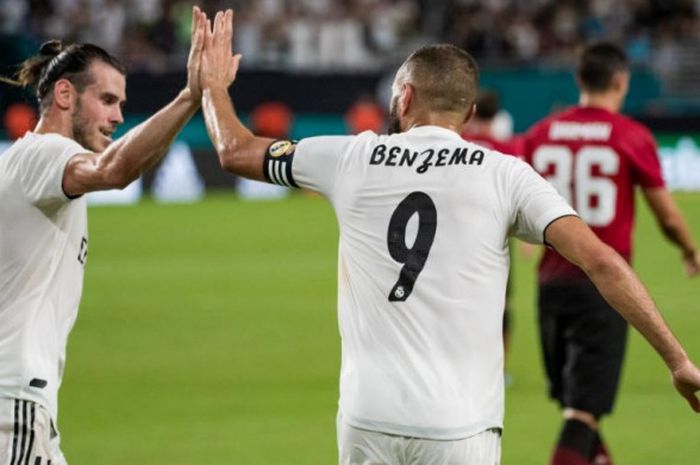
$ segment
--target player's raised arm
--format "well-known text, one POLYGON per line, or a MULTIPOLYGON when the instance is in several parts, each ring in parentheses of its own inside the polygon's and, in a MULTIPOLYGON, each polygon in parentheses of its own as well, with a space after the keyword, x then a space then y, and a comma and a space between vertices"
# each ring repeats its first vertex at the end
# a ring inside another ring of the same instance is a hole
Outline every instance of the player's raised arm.
POLYGON ((207 26, 202 62, 201 77, 203 92, 202 106, 208 133, 217 152, 222 168, 235 174, 262 181, 266 181, 263 171, 263 163, 266 151, 274 139, 257 137, 242 124, 235 111, 227 89, 235 79, 242 55, 232 55, 233 11, 228 9, 226 12, 218 12, 211 27, 207 26))
POLYGON ((605 299, 613 307, 646 338, 663 359, 671 372, 675 386, 696 412, 700 412, 700 402, 695 394, 700 388, 700 370, 693 364, 657 309, 655 304, 640 280, 624 259, 610 247, 602 242, 579 217, 570 216, 558 219, 547 228, 545 235, 547 243, 552 246, 562 255, 585 271, 605 299))
MULTIPOLYGON (((193 7, 191 35, 191 47, 187 65, 188 79, 186 86, 173 101, 141 124, 135 127, 122 137, 111 143, 101 152, 75 155, 67 164, 64 172, 63 185, 64 192, 70 196, 76 196, 87 192, 112 188, 123 188, 140 176, 143 171, 156 164, 166 152, 176 135, 199 108, 201 100, 201 87, 199 81, 201 54, 204 42, 207 17, 198 7, 193 7)), ((120 107, 125 100, 125 96, 118 91, 103 92, 97 97, 104 112, 109 112, 109 126, 100 130, 107 139, 122 120, 120 107)), ((55 94, 60 98, 64 88, 70 84, 60 79, 56 84, 55 94)))
POLYGON ((688 276, 697 276, 700 272, 700 254, 694 244, 689 229, 681 212, 672 197, 669 191, 664 187, 659 187, 655 188, 646 188, 642 190, 646 200, 653 213, 660 228, 668 239, 682 251, 682 259, 685 265, 688 276))

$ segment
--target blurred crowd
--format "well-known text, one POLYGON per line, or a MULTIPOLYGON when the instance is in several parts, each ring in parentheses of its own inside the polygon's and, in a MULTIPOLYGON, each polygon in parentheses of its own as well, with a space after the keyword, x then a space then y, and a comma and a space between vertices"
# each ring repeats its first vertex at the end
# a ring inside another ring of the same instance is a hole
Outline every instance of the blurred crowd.
MULTIPOLYGON (((398 60, 417 45, 440 40, 463 46, 481 61, 505 64, 539 62, 565 63, 571 60, 574 49, 583 42, 595 39, 612 39, 624 44, 634 62, 641 63, 662 63, 673 61, 677 48, 686 43, 700 43, 700 0, 331 0, 204 0, 196 2, 209 12, 231 7, 235 9, 235 49, 244 54, 247 65, 261 68, 371 70, 398 60)), ((159 71, 182 65, 188 48, 191 0, 0 0, 0 34, 38 43, 47 38, 94 42, 125 59, 131 70, 159 71)))

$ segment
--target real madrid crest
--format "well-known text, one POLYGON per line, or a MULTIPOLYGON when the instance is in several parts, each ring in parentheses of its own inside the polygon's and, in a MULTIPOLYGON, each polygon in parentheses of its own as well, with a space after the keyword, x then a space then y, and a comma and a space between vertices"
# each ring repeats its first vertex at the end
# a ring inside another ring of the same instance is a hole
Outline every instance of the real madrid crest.
POLYGON ((270 156, 275 158, 293 153, 294 149, 294 146, 292 142, 288 140, 275 141, 269 148, 268 152, 270 156))

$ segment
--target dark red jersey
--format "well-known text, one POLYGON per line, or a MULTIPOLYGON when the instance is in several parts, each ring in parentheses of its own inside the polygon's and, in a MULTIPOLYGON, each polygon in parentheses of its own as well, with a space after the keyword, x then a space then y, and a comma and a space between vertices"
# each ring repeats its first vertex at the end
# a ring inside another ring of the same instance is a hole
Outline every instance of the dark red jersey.
POLYGON ((467 132, 462 133, 462 138, 466 140, 496 151, 509 155, 520 156, 522 151, 521 142, 521 137, 516 136, 508 140, 501 140, 482 134, 475 134, 467 132))
MULTIPOLYGON (((627 117, 600 108, 586 107, 574 107, 544 119, 529 130, 522 142, 523 158, 537 171, 551 182, 576 210, 580 216, 604 242, 611 246, 629 261, 631 256, 635 204, 634 189, 637 184, 645 189, 664 186, 655 140, 649 130, 639 123, 627 117)), ((585 277, 584 273, 553 250, 547 249, 540 264, 539 277, 541 283, 585 277)))

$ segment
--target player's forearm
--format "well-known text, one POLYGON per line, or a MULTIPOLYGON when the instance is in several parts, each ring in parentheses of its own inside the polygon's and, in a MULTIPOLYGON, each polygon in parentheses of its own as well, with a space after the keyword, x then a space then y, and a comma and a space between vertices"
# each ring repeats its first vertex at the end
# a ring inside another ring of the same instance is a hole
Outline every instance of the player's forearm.
POLYGON ((585 270, 604 298, 634 327, 640 332, 661 356, 671 371, 675 370, 688 360, 687 355, 657 309, 655 304, 643 284, 625 261, 617 253, 610 253, 606 258, 591 262, 594 264, 585 270))
POLYGON ((256 138, 253 133, 245 127, 237 116, 228 92, 225 88, 206 88, 203 92, 202 108, 208 133, 217 153, 222 167, 226 170, 238 174, 236 159, 240 158, 239 154, 256 138))
POLYGON ((688 227, 681 213, 677 211, 667 217, 658 219, 659 226, 667 239, 670 241, 682 251, 684 257, 693 256, 697 251, 696 247, 693 241, 688 227))
POLYGON ((155 165, 164 155, 178 133, 197 111, 200 105, 199 100, 191 98, 188 90, 183 90, 173 101, 142 123, 133 128, 120 138, 112 143, 98 158, 99 168, 111 181, 117 187, 123 187, 139 177, 142 172, 155 165))
POLYGON ((664 187, 649 188, 642 191, 649 206, 652 211, 657 222, 665 237, 681 250, 685 257, 692 257, 697 251, 688 227, 682 213, 673 199, 669 191, 664 187))

